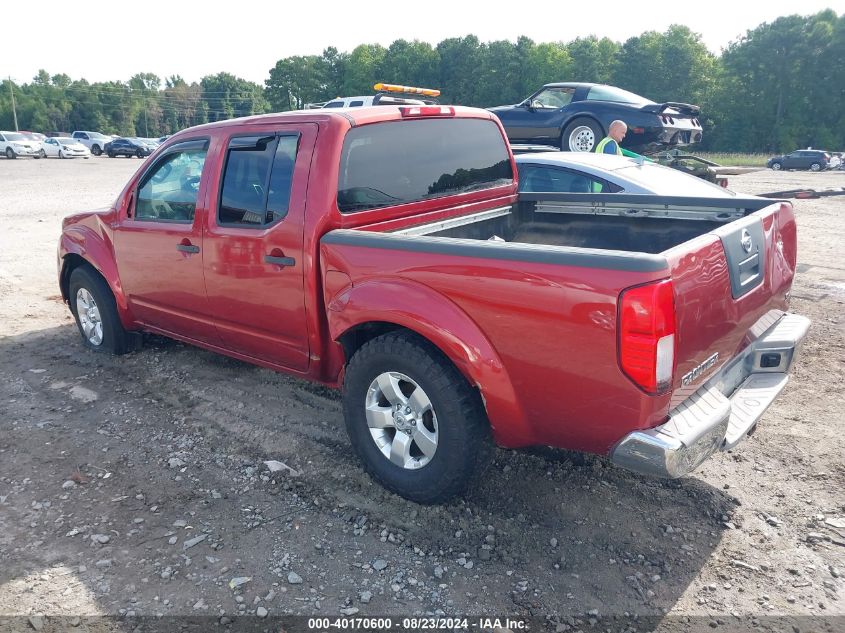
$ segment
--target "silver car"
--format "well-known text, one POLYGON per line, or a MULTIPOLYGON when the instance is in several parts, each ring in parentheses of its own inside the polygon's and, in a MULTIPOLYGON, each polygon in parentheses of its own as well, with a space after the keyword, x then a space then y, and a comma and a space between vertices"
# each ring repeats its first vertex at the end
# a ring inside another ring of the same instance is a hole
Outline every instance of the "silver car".
POLYGON ((580 193, 614 193, 649 194, 671 196, 736 197, 735 192, 677 170, 646 161, 615 155, 575 152, 538 152, 534 153, 517 154, 515 158, 519 173, 519 191, 531 192, 580 193))

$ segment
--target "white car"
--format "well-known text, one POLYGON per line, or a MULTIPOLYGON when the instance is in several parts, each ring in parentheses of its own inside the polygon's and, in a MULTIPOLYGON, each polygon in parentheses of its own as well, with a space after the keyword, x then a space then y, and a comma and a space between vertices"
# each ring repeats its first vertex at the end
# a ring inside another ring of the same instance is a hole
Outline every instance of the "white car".
POLYGON ((87 147, 93 155, 98 156, 104 152, 106 144, 113 139, 97 132, 89 131, 75 131, 70 135, 73 139, 87 147))
POLYGON ((81 157, 87 159, 91 157, 91 152, 86 146, 72 138, 68 137, 52 137, 45 140, 42 144, 43 152, 46 157, 72 158, 81 157))
POLYGON ((4 154, 7 159, 14 159, 20 156, 30 156, 34 158, 42 158, 41 144, 37 141, 29 139, 25 135, 18 132, 0 131, 0 153, 4 154))
POLYGON ((668 196, 712 197, 723 198, 737 197, 734 192, 699 178, 668 167, 646 161, 615 155, 578 152, 561 152, 554 151, 520 154, 515 155, 519 176, 519 191, 531 192, 580 193, 596 192, 613 193, 650 194, 668 196))

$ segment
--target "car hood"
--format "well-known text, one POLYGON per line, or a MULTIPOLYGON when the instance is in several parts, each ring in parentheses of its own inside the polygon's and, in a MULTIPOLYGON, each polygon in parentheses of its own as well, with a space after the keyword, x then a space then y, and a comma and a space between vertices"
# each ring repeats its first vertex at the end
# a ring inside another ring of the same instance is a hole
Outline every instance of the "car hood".
POLYGON ((506 105, 487 108, 488 111, 498 114, 498 113, 512 111, 520 107, 520 104, 513 104, 511 105, 506 105))

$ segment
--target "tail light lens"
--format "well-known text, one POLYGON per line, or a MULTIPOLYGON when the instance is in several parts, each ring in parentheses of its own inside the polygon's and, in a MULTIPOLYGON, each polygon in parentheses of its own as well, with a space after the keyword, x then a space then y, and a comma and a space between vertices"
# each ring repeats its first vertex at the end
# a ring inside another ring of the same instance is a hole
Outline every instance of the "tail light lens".
POLYGON ((621 294, 619 306, 619 332, 618 351, 620 368, 635 384, 646 392, 655 394, 664 392, 670 387, 675 368, 676 330, 673 286, 670 279, 627 289, 621 294))

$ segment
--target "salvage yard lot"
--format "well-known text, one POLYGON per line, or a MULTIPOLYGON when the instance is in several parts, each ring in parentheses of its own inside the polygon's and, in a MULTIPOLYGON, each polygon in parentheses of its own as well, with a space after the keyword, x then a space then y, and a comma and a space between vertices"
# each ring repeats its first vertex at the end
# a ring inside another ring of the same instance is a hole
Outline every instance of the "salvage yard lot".
MULTIPOLYGON (((512 614, 582 618, 586 614, 699 615, 725 622, 754 615, 845 615, 845 485, 843 399, 845 376, 845 197, 798 201, 799 261, 791 308, 814 321, 790 383, 752 436, 733 452, 716 455, 690 476, 677 481, 652 480, 612 467, 606 460, 550 450, 499 451, 483 483, 464 500, 439 507, 421 507, 387 492, 364 475, 347 443, 339 398, 330 390, 162 338, 147 337, 143 350, 117 359, 86 351, 58 294, 55 253, 61 218, 70 212, 108 205, 141 161, 103 158, 84 161, 0 161, 0 372, 0 615, 171 615, 306 614, 512 614), (279 460, 296 471, 268 472, 264 460, 279 460)), ((731 187, 743 193, 843 186, 844 172, 811 173, 764 171, 731 178, 731 187)))

